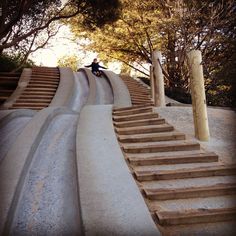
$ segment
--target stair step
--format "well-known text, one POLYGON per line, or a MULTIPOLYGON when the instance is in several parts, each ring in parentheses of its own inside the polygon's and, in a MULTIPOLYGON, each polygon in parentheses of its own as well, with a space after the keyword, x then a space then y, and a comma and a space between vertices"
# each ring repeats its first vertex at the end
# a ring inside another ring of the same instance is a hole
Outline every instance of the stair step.
POLYGON ((15 107, 14 105, 8 109, 26 109, 37 110, 41 110, 45 108, 45 106, 39 106, 35 107, 37 106, 31 107, 33 106, 25 106, 15 107))
POLYGON ((53 81, 48 80, 36 79, 32 80, 30 80, 29 84, 33 84, 31 85, 37 84, 41 84, 54 85, 58 86, 59 82, 60 81, 55 81, 51 80, 53 81))
POLYGON ((43 95, 50 96, 54 96, 55 94, 55 92, 53 91, 37 91, 33 90, 33 91, 24 90, 24 93, 23 91, 22 96, 26 96, 37 95, 41 95, 45 96, 43 95))
POLYGON ((139 120, 151 118, 157 118, 158 116, 158 114, 157 113, 149 112, 148 113, 136 114, 132 115, 120 116, 113 116, 113 120, 116 122, 129 121, 139 120))
POLYGON ((122 111, 119 111, 113 112, 113 115, 117 116, 121 116, 128 115, 137 114, 149 112, 152 112, 152 107, 146 107, 142 108, 139 108, 122 111))
POLYGON ((226 166, 228 165, 217 165, 215 166, 202 167, 183 169, 172 170, 144 171, 135 171, 135 176, 139 181, 160 180, 188 178, 206 177, 211 176, 216 176, 235 175, 236 173, 236 166, 234 165, 226 166))
POLYGON ((23 91, 26 92, 31 92, 35 91, 44 92, 54 92, 58 89, 56 88, 47 87, 43 88, 33 87, 28 87, 23 91))
POLYGON ((114 112, 119 111, 132 110, 133 109, 147 107, 144 105, 138 105, 136 106, 123 107, 119 108, 114 107, 113 110, 114 112))
POLYGON ((32 103, 30 102, 35 103, 50 103, 52 99, 40 98, 32 98, 28 99, 22 98, 20 98, 16 100, 16 103, 32 103))
POLYGON ((55 88, 55 89, 59 86, 57 85, 53 85, 49 84, 51 85, 47 84, 35 83, 29 83, 27 86, 27 88, 55 88))
POLYGON ((53 95, 49 95, 46 93, 44 94, 25 94, 20 96, 19 99, 52 99, 54 94, 53 95))
POLYGON ((180 140, 180 141, 154 142, 141 143, 123 144, 122 145, 123 150, 128 153, 144 153, 153 152, 151 153, 158 152, 170 152, 188 150, 199 150, 200 148, 200 144, 194 141, 184 141, 180 140))
POLYGON ((184 211, 168 212, 163 211, 161 212, 156 212, 156 213, 158 224, 163 225, 161 226, 174 225, 190 224, 203 223, 213 222, 224 221, 228 221, 235 220, 236 214, 236 207, 234 208, 210 209, 203 208, 203 209, 188 210, 184 211))
MULTIPOLYGON (((118 140, 123 143, 129 143, 146 142, 165 141, 178 140, 185 140, 185 134, 178 132, 164 132, 162 133, 153 133, 130 135, 119 135, 118 140)), ((164 124, 164 121, 163 122, 164 124)))
POLYGON ((34 103, 30 102, 17 102, 15 103, 14 103, 12 107, 26 107, 24 106, 31 107, 42 107, 40 106, 44 107, 47 107, 49 104, 49 102, 44 102, 36 103, 32 102, 34 103))
POLYGON ((149 165, 175 164, 192 163, 199 163, 216 162, 218 161, 218 157, 215 153, 211 152, 207 152, 205 153, 198 153, 179 155, 175 153, 171 154, 168 156, 155 156, 155 154, 152 155, 154 156, 150 156, 150 155, 146 157, 145 154, 141 157, 128 157, 128 161, 133 165, 142 165, 140 166, 149 165))
POLYGON ((145 189, 143 190, 145 194, 146 197, 151 200, 168 200, 179 199, 192 198, 207 197, 216 196, 229 195, 236 194, 236 183, 230 183, 226 184, 219 184, 208 186, 200 187, 180 188, 174 188, 154 189, 145 189))
POLYGON ((114 122, 114 125, 118 128, 132 127, 148 125, 154 125, 163 124, 165 123, 165 119, 161 118, 150 118, 152 119, 147 119, 132 121, 118 122, 114 122))
POLYGON ((166 124, 154 125, 143 126, 133 127, 119 128, 115 128, 116 132, 120 135, 124 135, 141 134, 147 133, 164 132, 172 131, 174 130, 173 126, 170 125, 165 123, 166 124))

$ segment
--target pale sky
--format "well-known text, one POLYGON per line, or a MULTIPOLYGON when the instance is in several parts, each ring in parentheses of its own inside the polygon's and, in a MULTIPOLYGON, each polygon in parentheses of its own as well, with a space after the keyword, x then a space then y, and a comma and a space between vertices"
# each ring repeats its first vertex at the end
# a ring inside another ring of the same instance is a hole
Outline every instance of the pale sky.
MULTIPOLYGON (((53 66, 57 66, 57 60, 64 56, 76 55, 80 55, 79 57, 83 58, 82 65, 78 65, 78 67, 84 67, 84 65, 92 64, 90 63, 94 60, 93 59, 98 57, 98 54, 95 52, 84 52, 77 43, 72 41, 73 35, 68 26, 62 26, 59 31, 57 35, 52 39, 51 38, 50 43, 46 48, 37 50, 36 52, 31 54, 29 58, 34 61, 37 65, 53 67, 53 66)), ((109 70, 111 70, 117 73, 121 72, 120 71, 121 63, 108 63, 109 70)), ((103 65, 102 61, 100 64, 103 65)))

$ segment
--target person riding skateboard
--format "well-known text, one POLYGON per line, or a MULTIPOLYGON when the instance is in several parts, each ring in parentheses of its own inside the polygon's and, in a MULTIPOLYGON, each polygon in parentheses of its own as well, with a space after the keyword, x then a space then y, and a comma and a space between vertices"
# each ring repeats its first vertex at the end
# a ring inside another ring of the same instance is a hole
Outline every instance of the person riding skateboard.
POLYGON ((99 65, 99 61, 98 63, 97 58, 95 58, 91 64, 87 66, 84 67, 91 67, 92 69, 92 73, 97 76, 101 76, 101 70, 100 72, 99 68, 108 69, 104 67, 99 65))

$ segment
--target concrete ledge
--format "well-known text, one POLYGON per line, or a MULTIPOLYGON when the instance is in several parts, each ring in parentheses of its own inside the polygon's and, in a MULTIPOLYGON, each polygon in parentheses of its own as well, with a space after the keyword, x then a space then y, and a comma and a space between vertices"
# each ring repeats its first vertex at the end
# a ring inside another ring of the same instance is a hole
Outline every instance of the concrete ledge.
POLYGON ((50 107, 54 107, 65 106, 69 104, 71 97, 73 93, 74 81, 74 76, 73 72, 70 68, 64 67, 66 68, 59 68, 60 72, 60 80, 59 85, 57 89, 56 93, 49 106, 50 107))
POLYGON ((32 117, 38 112, 28 109, 20 109, 18 110, 7 110, 10 112, 6 113, 5 114, 5 115, 0 117, 0 128, 4 126, 9 122, 15 118, 18 117, 32 117))
POLYGON ((70 111, 64 108, 46 108, 36 114, 32 119, 26 126, 21 133, 17 138, 12 147, 7 154, 3 160, 0 164, 0 194, 1 198, 0 205, 0 235, 5 235, 8 231, 12 221, 14 214, 20 195, 22 187, 24 183, 27 172, 32 160, 34 153, 37 148, 42 136, 48 127, 51 121, 56 115, 64 113, 69 114, 75 114, 70 111))
POLYGON ((86 106, 82 111, 79 120, 77 131, 76 143, 77 155, 78 178, 80 193, 80 202, 83 222, 85 235, 120 235, 124 236, 143 235, 160 235, 158 230, 152 219, 148 209, 125 161, 114 132, 114 128, 112 122, 112 105, 102 105, 98 106, 86 106))
POLYGON ((87 105, 92 105, 96 104, 96 98, 97 94, 95 93, 97 93, 96 82, 94 78, 93 78, 94 76, 92 72, 91 71, 91 70, 84 68, 78 70, 84 73, 85 73, 87 80, 88 78, 89 86, 89 93, 88 98, 86 104, 87 105))
POLYGON ((111 71, 103 71, 103 72, 110 82, 113 91, 114 99, 114 106, 118 108, 132 106, 130 95, 129 91, 127 87, 120 77, 116 74, 111 71))
POLYGON ((4 108, 10 108, 20 96, 27 86, 31 78, 32 70, 33 69, 28 68, 24 68, 19 80, 17 87, 13 93, 11 95, 4 103, 2 106, 4 108))

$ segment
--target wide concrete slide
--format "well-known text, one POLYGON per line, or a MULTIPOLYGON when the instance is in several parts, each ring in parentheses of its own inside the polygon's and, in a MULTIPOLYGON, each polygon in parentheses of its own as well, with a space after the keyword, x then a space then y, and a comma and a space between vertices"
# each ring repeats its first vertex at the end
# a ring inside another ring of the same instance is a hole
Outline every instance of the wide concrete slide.
POLYGON ((80 212, 79 207, 77 185, 77 180, 75 152, 75 138, 77 121, 78 115, 74 114, 62 114, 56 116, 51 122, 40 142, 35 153, 23 186, 21 190, 21 195, 15 211, 10 231, 10 235, 16 235, 20 232, 24 235, 80 235, 81 231, 80 212))
POLYGON ((80 200, 83 223, 85 235, 160 235, 149 213, 141 194, 140 193, 125 162, 114 132, 112 121, 112 105, 101 105, 99 106, 87 106, 82 110, 78 124, 77 135, 77 157, 78 177, 80 196, 80 200))

